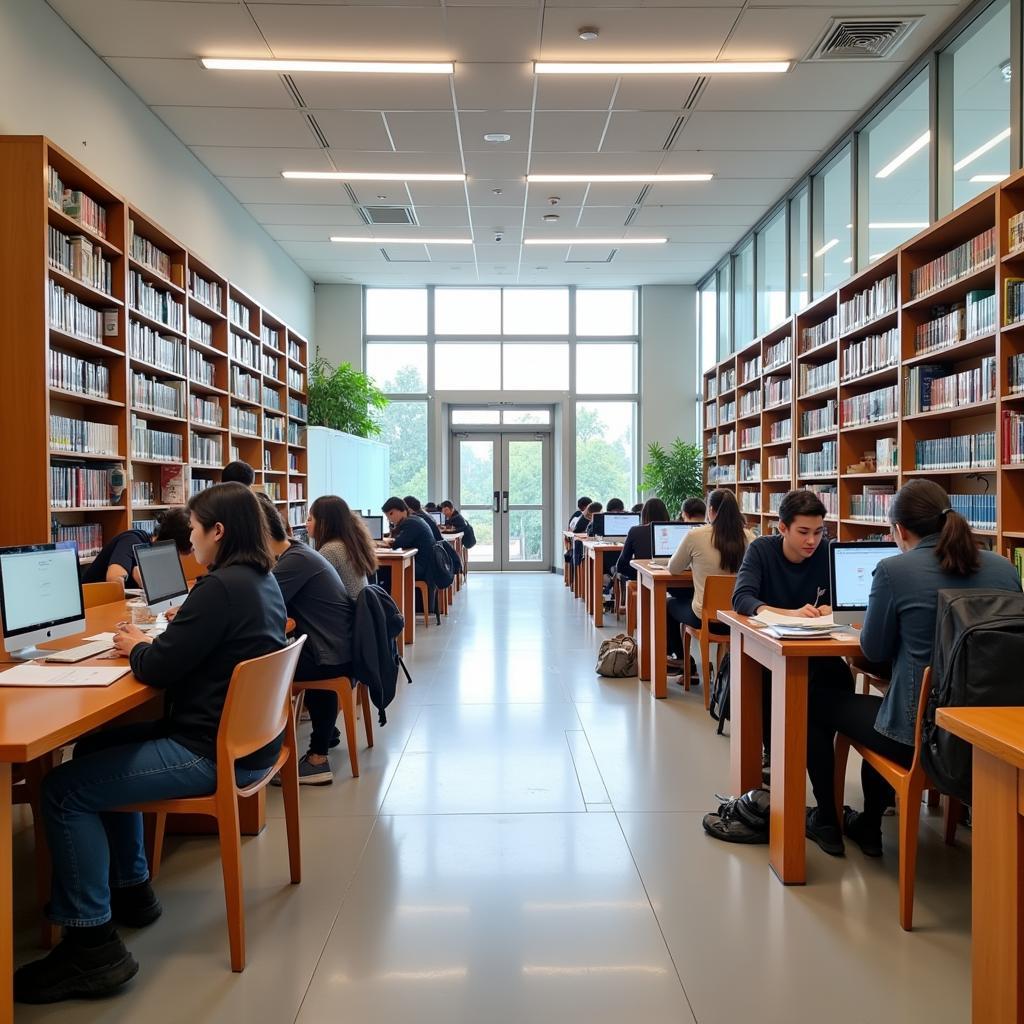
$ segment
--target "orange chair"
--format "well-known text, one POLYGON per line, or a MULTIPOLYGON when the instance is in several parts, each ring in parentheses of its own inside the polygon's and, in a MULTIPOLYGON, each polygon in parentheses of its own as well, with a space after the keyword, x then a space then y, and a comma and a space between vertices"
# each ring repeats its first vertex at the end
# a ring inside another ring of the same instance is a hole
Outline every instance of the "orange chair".
POLYGON ((687 625, 683 630, 683 680, 684 690, 689 691, 691 684, 690 655, 691 639, 698 640, 700 650, 705 709, 710 708, 710 644, 717 644, 716 671, 720 668, 725 649, 732 639, 729 633, 722 634, 711 632, 710 624, 718 621, 718 612, 731 609, 732 593, 736 579, 735 575, 718 575, 706 577, 703 594, 701 628, 697 630, 687 625))
POLYGON ((167 814, 175 813, 205 815, 217 820, 222 865, 232 970, 239 973, 244 969, 246 956, 240 832, 238 800, 259 793, 280 770, 285 811, 291 883, 301 882, 298 755, 291 687, 294 672, 305 640, 303 636, 285 648, 262 657, 239 663, 234 669, 222 713, 217 740, 217 782, 215 792, 207 796, 151 801, 119 809, 155 815, 149 871, 154 880, 159 873, 167 814), (259 781, 242 789, 237 786, 234 772, 235 762, 273 741, 284 732, 284 742, 275 763, 259 781))
MULTIPOLYGON (((355 699, 353 692, 352 680, 348 677, 335 677, 330 679, 309 681, 293 681, 293 692, 297 694, 307 690, 325 690, 333 692, 337 695, 344 722, 352 776, 357 779, 360 773, 356 744, 355 699)), ((366 738, 368 747, 374 747, 368 686, 358 682, 356 690, 360 704, 366 738)))
POLYGON ((417 580, 415 584, 416 590, 421 594, 422 612, 424 619, 424 627, 429 629, 430 623, 430 612, 429 589, 428 585, 425 581, 417 580))
POLYGON ((634 579, 627 582, 626 593, 626 632, 631 636, 635 635, 637 627, 637 620, 638 584, 634 579))
POLYGON ((121 581, 105 581, 107 582, 87 583, 82 585, 84 605, 87 610, 100 605, 123 601, 125 597, 124 586, 121 581))
POLYGON ((179 555, 185 577, 188 582, 192 582, 201 576, 207 574, 207 568, 199 563, 192 552, 184 555, 179 555))

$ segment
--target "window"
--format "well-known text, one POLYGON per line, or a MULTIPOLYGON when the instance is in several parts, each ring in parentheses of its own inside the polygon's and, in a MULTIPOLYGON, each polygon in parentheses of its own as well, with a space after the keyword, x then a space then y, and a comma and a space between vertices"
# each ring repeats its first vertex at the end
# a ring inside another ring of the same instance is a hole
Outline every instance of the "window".
POLYGON ((427 345, 423 343, 369 343, 366 348, 366 372, 382 390, 388 393, 422 393, 427 391, 427 345))
POLYGON ((718 284, 717 288, 718 296, 718 360, 722 359, 732 351, 731 308, 731 271, 730 264, 727 259, 717 272, 718 284))
POLYGON ((743 347, 755 337, 754 328, 754 291, 753 268, 754 256, 752 239, 743 244, 734 257, 733 262, 734 297, 733 350, 743 347))
POLYGON ((426 400, 399 400, 390 402, 388 407, 374 414, 382 429, 378 439, 390 447, 390 493, 398 495, 413 494, 426 494, 428 490, 428 472, 427 467, 428 449, 427 406, 426 400))
POLYGON ((503 367, 501 387, 505 390, 569 390, 569 344, 563 343, 542 344, 506 342, 503 346, 503 367))
POLYGON ((607 290, 587 290, 576 291, 576 332, 578 336, 631 336, 637 334, 637 303, 638 293, 636 289, 607 290))
POLYGON ((503 410, 501 417, 502 423, 508 425, 549 425, 551 421, 551 410, 543 410, 503 410))
MULTIPOLYGON (((702 372, 714 365, 717 360, 717 311, 718 299, 715 274, 699 289, 697 314, 698 318, 698 333, 701 355, 700 363, 702 372)), ((577 382, 580 380, 577 373, 577 382)))
POLYGON ((784 205, 758 232, 756 238, 756 292, 757 308, 756 333, 762 334, 785 320, 787 303, 786 286, 786 233, 785 210, 784 205))
POLYGON ((808 190, 805 186, 790 202, 789 214, 790 218, 790 310, 795 313, 801 310, 807 303, 809 296, 809 251, 808 228, 808 190))
POLYGON ((852 253, 852 231, 851 210, 852 204, 851 149, 847 145, 825 170, 814 177, 812 194, 814 235, 813 256, 813 288, 815 297, 830 291, 851 275, 852 253))
POLYGON ((455 425, 476 424, 485 424, 490 425, 500 423, 501 416, 499 410, 477 409, 452 409, 451 414, 451 423, 455 425))
POLYGON ((862 195, 868 202, 859 219, 858 263, 864 267, 929 225, 930 134, 929 125, 929 74, 926 68, 861 133, 858 154, 862 195))
POLYGON ((473 288, 462 289, 454 288, 438 288, 435 292, 435 333, 442 335, 471 335, 480 336, 501 334, 501 289, 473 288))
POLYGON ((507 335, 567 335, 569 331, 569 294, 567 288, 547 288, 541 289, 516 288, 503 290, 503 333, 507 335))
MULTIPOLYGON (((1009 0, 1003 0, 988 8, 951 46, 941 57, 940 73, 951 77, 952 130, 951 169, 943 168, 945 176, 952 175, 952 188, 945 187, 944 213, 961 205, 1005 176, 1010 170, 1010 43, 1011 27, 1009 0)), ((943 124, 949 124, 949 110, 941 110, 943 124)))
POLYGON ((366 299, 366 335, 421 336, 427 334, 427 289, 382 289, 368 288, 365 293, 366 299))
POLYGON ((578 402, 576 408, 576 494, 588 494, 605 503, 610 497, 620 497, 629 508, 636 493, 635 460, 635 429, 636 405, 632 402, 578 402))
POLYGON ((625 344, 601 343, 578 343, 576 349, 576 392, 582 394, 632 394, 637 390, 636 373, 636 345, 632 343, 625 344))
POLYGON ((435 387, 439 390, 501 390, 501 343, 437 343, 435 347, 435 387))

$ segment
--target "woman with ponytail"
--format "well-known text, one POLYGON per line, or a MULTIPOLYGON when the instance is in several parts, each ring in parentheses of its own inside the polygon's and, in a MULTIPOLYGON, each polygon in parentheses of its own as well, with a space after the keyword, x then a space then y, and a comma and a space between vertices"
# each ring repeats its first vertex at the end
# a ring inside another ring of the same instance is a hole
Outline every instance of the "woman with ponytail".
POLYGON ((862 764, 864 812, 844 808, 843 823, 836 822, 833 792, 833 739, 837 731, 907 767, 912 763, 917 705, 923 672, 932 662, 937 600, 939 590, 977 588, 1021 591, 1020 581, 1010 562, 992 551, 979 550, 967 521, 952 508, 944 488, 929 479, 913 479, 896 493, 890 510, 891 534, 901 554, 880 561, 874 574, 860 640, 862 652, 872 662, 892 662, 890 687, 884 697, 835 691, 809 693, 808 768, 817 804, 816 820, 838 826, 869 856, 881 856, 881 817, 894 798, 891 787, 866 762, 862 764))

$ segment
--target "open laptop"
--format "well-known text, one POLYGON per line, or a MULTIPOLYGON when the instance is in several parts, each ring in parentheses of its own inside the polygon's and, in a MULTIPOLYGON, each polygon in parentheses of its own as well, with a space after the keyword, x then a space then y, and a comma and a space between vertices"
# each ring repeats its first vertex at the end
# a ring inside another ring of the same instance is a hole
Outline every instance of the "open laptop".
POLYGON ((146 603, 155 614, 184 603, 189 592, 176 545, 172 540, 146 545, 137 545, 133 548, 143 585, 146 603))
POLYGON ((650 524, 652 532, 652 541, 651 545, 652 561, 661 565, 666 565, 688 532, 693 529, 705 524, 695 523, 674 522, 655 522, 650 524))
POLYGON ((832 542, 829 546, 829 562, 831 602, 835 624, 851 625, 862 623, 867 606, 874 571, 879 561, 899 553, 897 546, 894 542, 832 542))
POLYGON ((383 515, 378 515, 362 514, 361 518, 368 529, 373 540, 378 541, 382 539, 383 533, 383 515))
POLYGON ((597 513, 594 517, 594 536, 609 539, 625 538, 631 528, 640 524, 640 515, 636 513, 597 513))

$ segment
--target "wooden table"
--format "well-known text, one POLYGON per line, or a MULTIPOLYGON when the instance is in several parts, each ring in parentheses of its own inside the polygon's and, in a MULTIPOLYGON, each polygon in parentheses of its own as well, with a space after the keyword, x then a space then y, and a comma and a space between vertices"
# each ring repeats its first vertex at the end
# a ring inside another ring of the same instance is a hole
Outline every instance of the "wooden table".
POLYGON ((1024 708, 967 707, 937 709, 936 724, 973 744, 972 865, 972 1017, 974 1024, 1021 1024, 1024 1020, 1024 821, 1024 708))
MULTIPOLYGON (((466 561, 466 550, 463 543, 464 536, 464 532, 446 532, 442 529, 442 533, 443 539, 453 547, 458 555, 464 568, 466 561)), ((453 583, 453 596, 461 590, 463 573, 456 573, 453 583)))
POLYGON ((603 571, 604 557, 606 553, 619 553, 623 548, 623 543, 604 540, 592 540, 584 542, 587 589, 587 610, 592 614, 595 626, 603 627, 603 571))
POLYGON ((668 591, 670 587, 692 588, 692 574, 688 571, 678 575, 669 574, 666 566, 649 560, 633 560, 630 564, 637 572, 638 634, 639 679, 652 681, 651 691, 653 697, 661 699, 667 697, 667 645, 666 624, 668 591))
POLYGON ((806 843, 805 832, 808 660, 813 657, 848 657, 860 654, 859 633, 851 631, 849 638, 835 639, 830 636, 812 639, 780 640, 767 634, 747 616, 725 610, 718 615, 731 629, 730 732, 731 788, 736 795, 762 786, 762 703, 763 667, 772 672, 771 762, 772 766, 769 861, 778 878, 785 884, 804 884, 806 880, 806 843))
POLYGON ((573 531, 566 530, 562 532, 563 546, 563 583, 568 588, 572 588, 572 566, 571 562, 573 546, 573 541, 576 536, 573 531), (568 554, 568 558, 564 557, 568 554))
POLYGON ((404 616, 405 624, 404 632, 398 639, 399 652, 404 654, 405 644, 412 645, 415 641, 415 569, 414 560, 418 549, 403 549, 377 548, 376 552, 379 564, 390 567, 390 594, 404 616))

